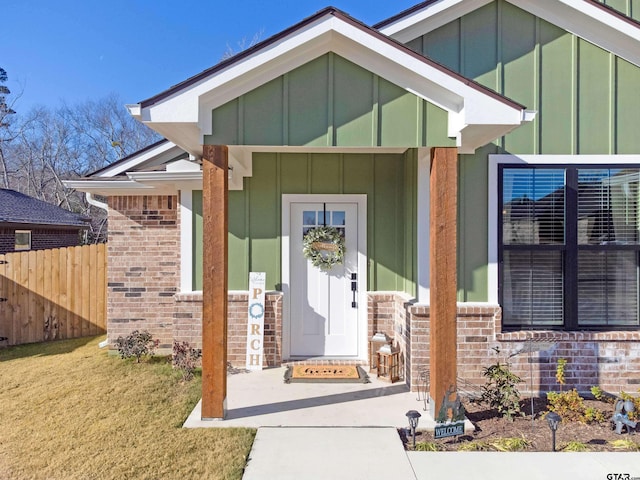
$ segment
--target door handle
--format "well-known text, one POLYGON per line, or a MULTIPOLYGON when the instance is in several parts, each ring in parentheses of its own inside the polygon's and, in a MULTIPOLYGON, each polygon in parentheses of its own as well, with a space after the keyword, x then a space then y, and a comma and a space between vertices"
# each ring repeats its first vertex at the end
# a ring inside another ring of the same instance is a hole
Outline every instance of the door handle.
POLYGON ((357 308, 356 296, 357 292, 357 274, 355 273, 351 273, 351 281, 352 301, 352 308, 357 308))

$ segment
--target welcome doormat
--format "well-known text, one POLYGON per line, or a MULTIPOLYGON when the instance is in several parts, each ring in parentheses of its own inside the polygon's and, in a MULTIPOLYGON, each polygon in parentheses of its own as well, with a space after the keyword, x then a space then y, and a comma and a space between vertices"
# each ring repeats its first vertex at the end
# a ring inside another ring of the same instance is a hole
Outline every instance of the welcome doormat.
POLYGON ((369 383, 369 378, 366 372, 361 367, 353 365, 340 365, 336 366, 324 365, 294 365, 287 367, 284 378, 285 383, 369 383))

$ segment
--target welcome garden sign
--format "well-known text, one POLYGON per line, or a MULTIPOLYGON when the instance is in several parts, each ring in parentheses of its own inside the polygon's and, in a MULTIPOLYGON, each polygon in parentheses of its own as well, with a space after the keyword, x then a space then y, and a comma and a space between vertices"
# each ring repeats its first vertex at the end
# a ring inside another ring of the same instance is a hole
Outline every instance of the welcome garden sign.
POLYGON ((439 412, 436 419, 436 424, 434 432, 434 438, 438 439, 447 437, 464 435, 465 423, 465 416, 466 412, 454 386, 446 392, 439 412))

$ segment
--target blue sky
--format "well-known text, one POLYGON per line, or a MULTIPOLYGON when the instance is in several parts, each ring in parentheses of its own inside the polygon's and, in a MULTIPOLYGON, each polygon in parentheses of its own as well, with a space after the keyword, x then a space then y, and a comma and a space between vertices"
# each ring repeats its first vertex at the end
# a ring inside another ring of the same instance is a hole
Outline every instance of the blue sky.
POLYGON ((243 39, 248 43, 258 32, 264 40, 331 4, 370 25, 387 18, 416 4, 419 0, 281 0, 277 1, 253 0, 182 0, 178 1, 158 0, 4 0, 0 9, 3 18, 0 33, 0 66, 6 70, 9 77, 7 85, 13 93, 24 92, 15 107, 19 114, 39 104, 54 108, 65 102, 72 104, 93 98, 101 98, 113 92, 119 94, 124 103, 135 103, 150 97, 191 76, 219 62, 229 47, 237 51, 243 39))

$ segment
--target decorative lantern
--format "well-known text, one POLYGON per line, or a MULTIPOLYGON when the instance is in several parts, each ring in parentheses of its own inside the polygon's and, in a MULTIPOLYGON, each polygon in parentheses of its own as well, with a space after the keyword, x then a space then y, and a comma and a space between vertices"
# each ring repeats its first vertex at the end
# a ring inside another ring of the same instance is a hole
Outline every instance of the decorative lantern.
POLYGON ((400 367, 399 363, 399 351, 393 351, 392 346, 388 344, 382 346, 377 353, 377 378, 393 383, 399 380, 400 367))
POLYGON ((389 343, 388 337, 383 332, 377 332, 369 341, 369 372, 377 371, 378 364, 377 361, 377 353, 380 348, 389 343))

